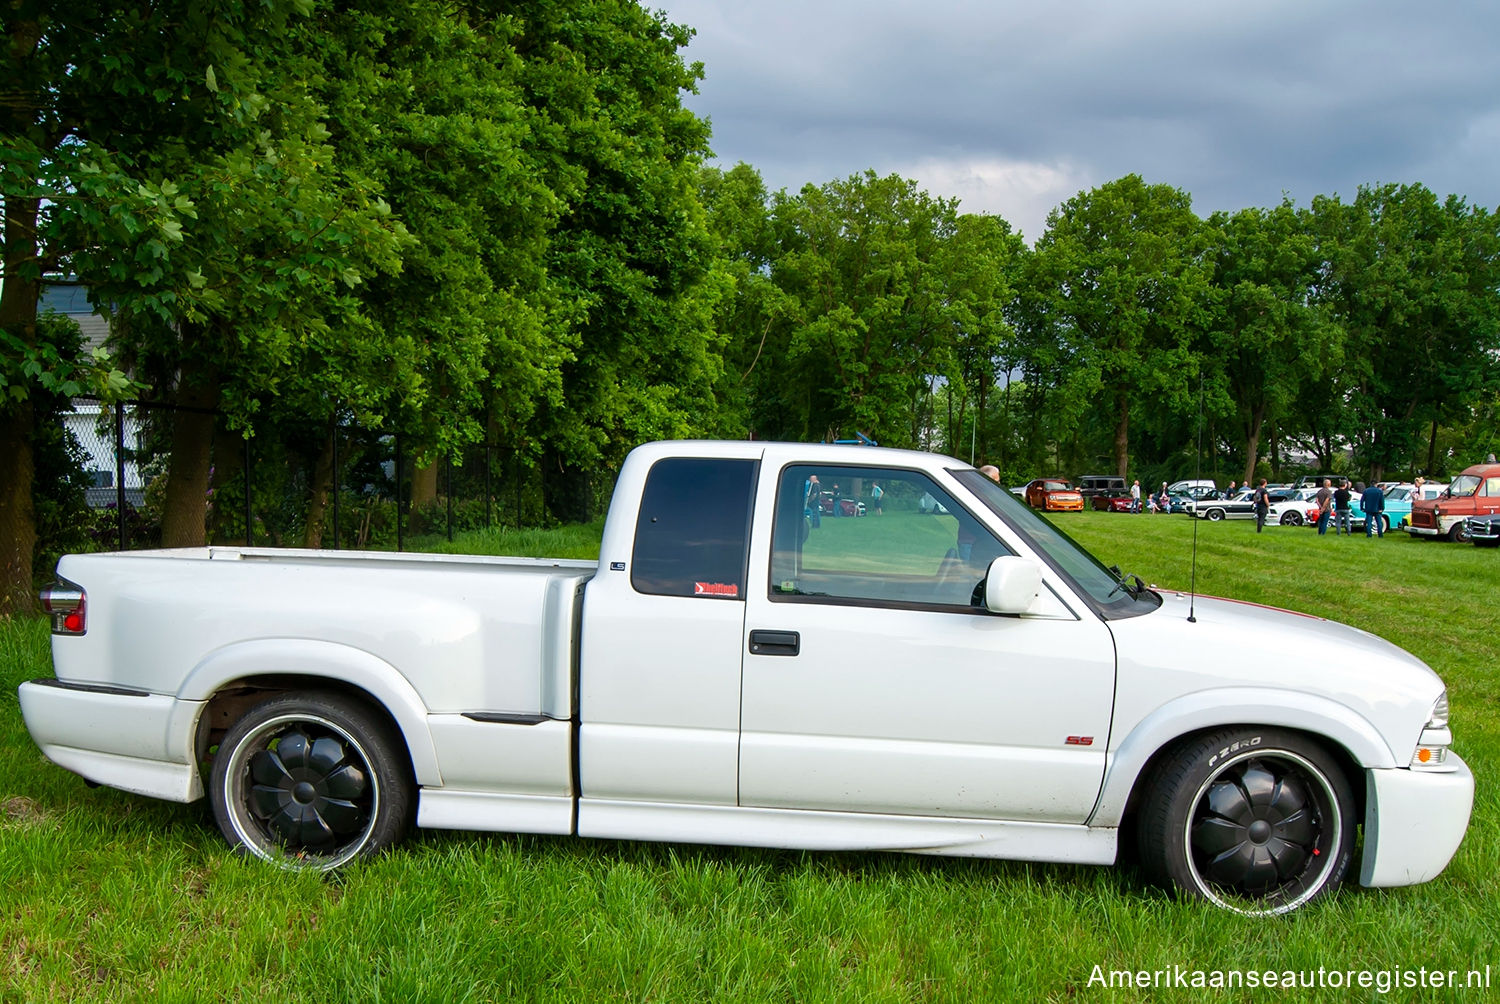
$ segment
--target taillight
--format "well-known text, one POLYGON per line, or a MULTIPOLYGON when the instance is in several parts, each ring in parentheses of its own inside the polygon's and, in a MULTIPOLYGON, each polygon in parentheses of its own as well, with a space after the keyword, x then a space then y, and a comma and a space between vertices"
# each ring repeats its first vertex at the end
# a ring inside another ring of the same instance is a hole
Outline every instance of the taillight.
POLYGON ((54 584, 41 592, 40 597, 43 608, 52 618, 52 634, 69 635, 83 635, 86 631, 86 593, 82 587, 59 577, 54 584))

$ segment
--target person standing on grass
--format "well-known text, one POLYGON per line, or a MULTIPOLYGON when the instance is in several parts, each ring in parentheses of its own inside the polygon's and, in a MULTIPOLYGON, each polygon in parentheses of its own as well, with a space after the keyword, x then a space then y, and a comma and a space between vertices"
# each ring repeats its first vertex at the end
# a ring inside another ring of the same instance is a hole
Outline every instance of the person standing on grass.
POLYGON ((882 504, 884 491, 878 483, 873 483, 872 492, 873 508, 874 514, 878 516, 883 515, 882 504))
POLYGON ((1267 479, 1261 478, 1252 497, 1256 519, 1256 527, 1257 533, 1262 532, 1269 510, 1269 501, 1267 485, 1267 479))
POLYGON ((1142 512, 1141 503, 1141 493, 1139 480, 1135 479, 1130 490, 1131 500, 1131 512, 1138 513, 1142 512))
POLYGON ((1232 498, 1236 491, 1236 482, 1232 479, 1225 491, 1225 498, 1232 498))
POLYGON ((1372 529, 1375 537, 1383 537, 1383 522, 1382 514, 1385 507, 1384 493, 1377 484, 1372 484, 1361 493, 1360 507, 1365 516, 1365 534, 1367 538, 1372 537, 1372 529))
POLYGON ((1326 535, 1326 530, 1330 521, 1333 496, 1330 479, 1324 479, 1321 487, 1316 496, 1316 501, 1319 508, 1319 514, 1317 522, 1317 531, 1319 535, 1326 535))
POLYGON ((1339 534, 1352 535, 1350 516, 1350 509, 1352 494, 1347 480, 1343 480, 1334 494, 1335 520, 1335 536, 1339 534))

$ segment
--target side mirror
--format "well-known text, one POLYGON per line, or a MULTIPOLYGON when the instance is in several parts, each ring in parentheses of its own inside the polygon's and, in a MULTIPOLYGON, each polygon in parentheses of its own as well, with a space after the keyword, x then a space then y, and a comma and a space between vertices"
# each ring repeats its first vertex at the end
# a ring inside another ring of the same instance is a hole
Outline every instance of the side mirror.
POLYGON ((1042 583, 1040 566, 1029 559, 1008 555, 995 558, 990 564, 985 581, 985 606, 991 612, 1001 614, 1023 614, 1030 609, 1040 591, 1042 583))

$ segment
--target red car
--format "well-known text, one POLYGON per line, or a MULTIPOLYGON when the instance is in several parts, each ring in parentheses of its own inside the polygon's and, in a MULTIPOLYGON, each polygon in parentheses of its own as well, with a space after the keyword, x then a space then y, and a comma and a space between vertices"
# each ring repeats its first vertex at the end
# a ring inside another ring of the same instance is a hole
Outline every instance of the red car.
POLYGON ((1024 492, 1025 501, 1034 508, 1052 511, 1083 511, 1083 495, 1066 480, 1061 478, 1039 478, 1027 483, 1024 492))
POLYGON ((1131 512, 1132 498, 1128 495, 1095 495, 1092 499, 1092 508, 1098 511, 1131 512))

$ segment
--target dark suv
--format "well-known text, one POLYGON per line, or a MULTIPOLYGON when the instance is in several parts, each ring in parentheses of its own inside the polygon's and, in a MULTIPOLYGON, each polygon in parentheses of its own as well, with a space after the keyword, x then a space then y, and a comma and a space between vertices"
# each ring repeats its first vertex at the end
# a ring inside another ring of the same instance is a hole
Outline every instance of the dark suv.
POLYGON ((1086 497, 1099 495, 1108 496, 1125 493, 1128 489, 1124 478, 1116 476, 1087 475, 1080 479, 1080 492, 1086 497))

